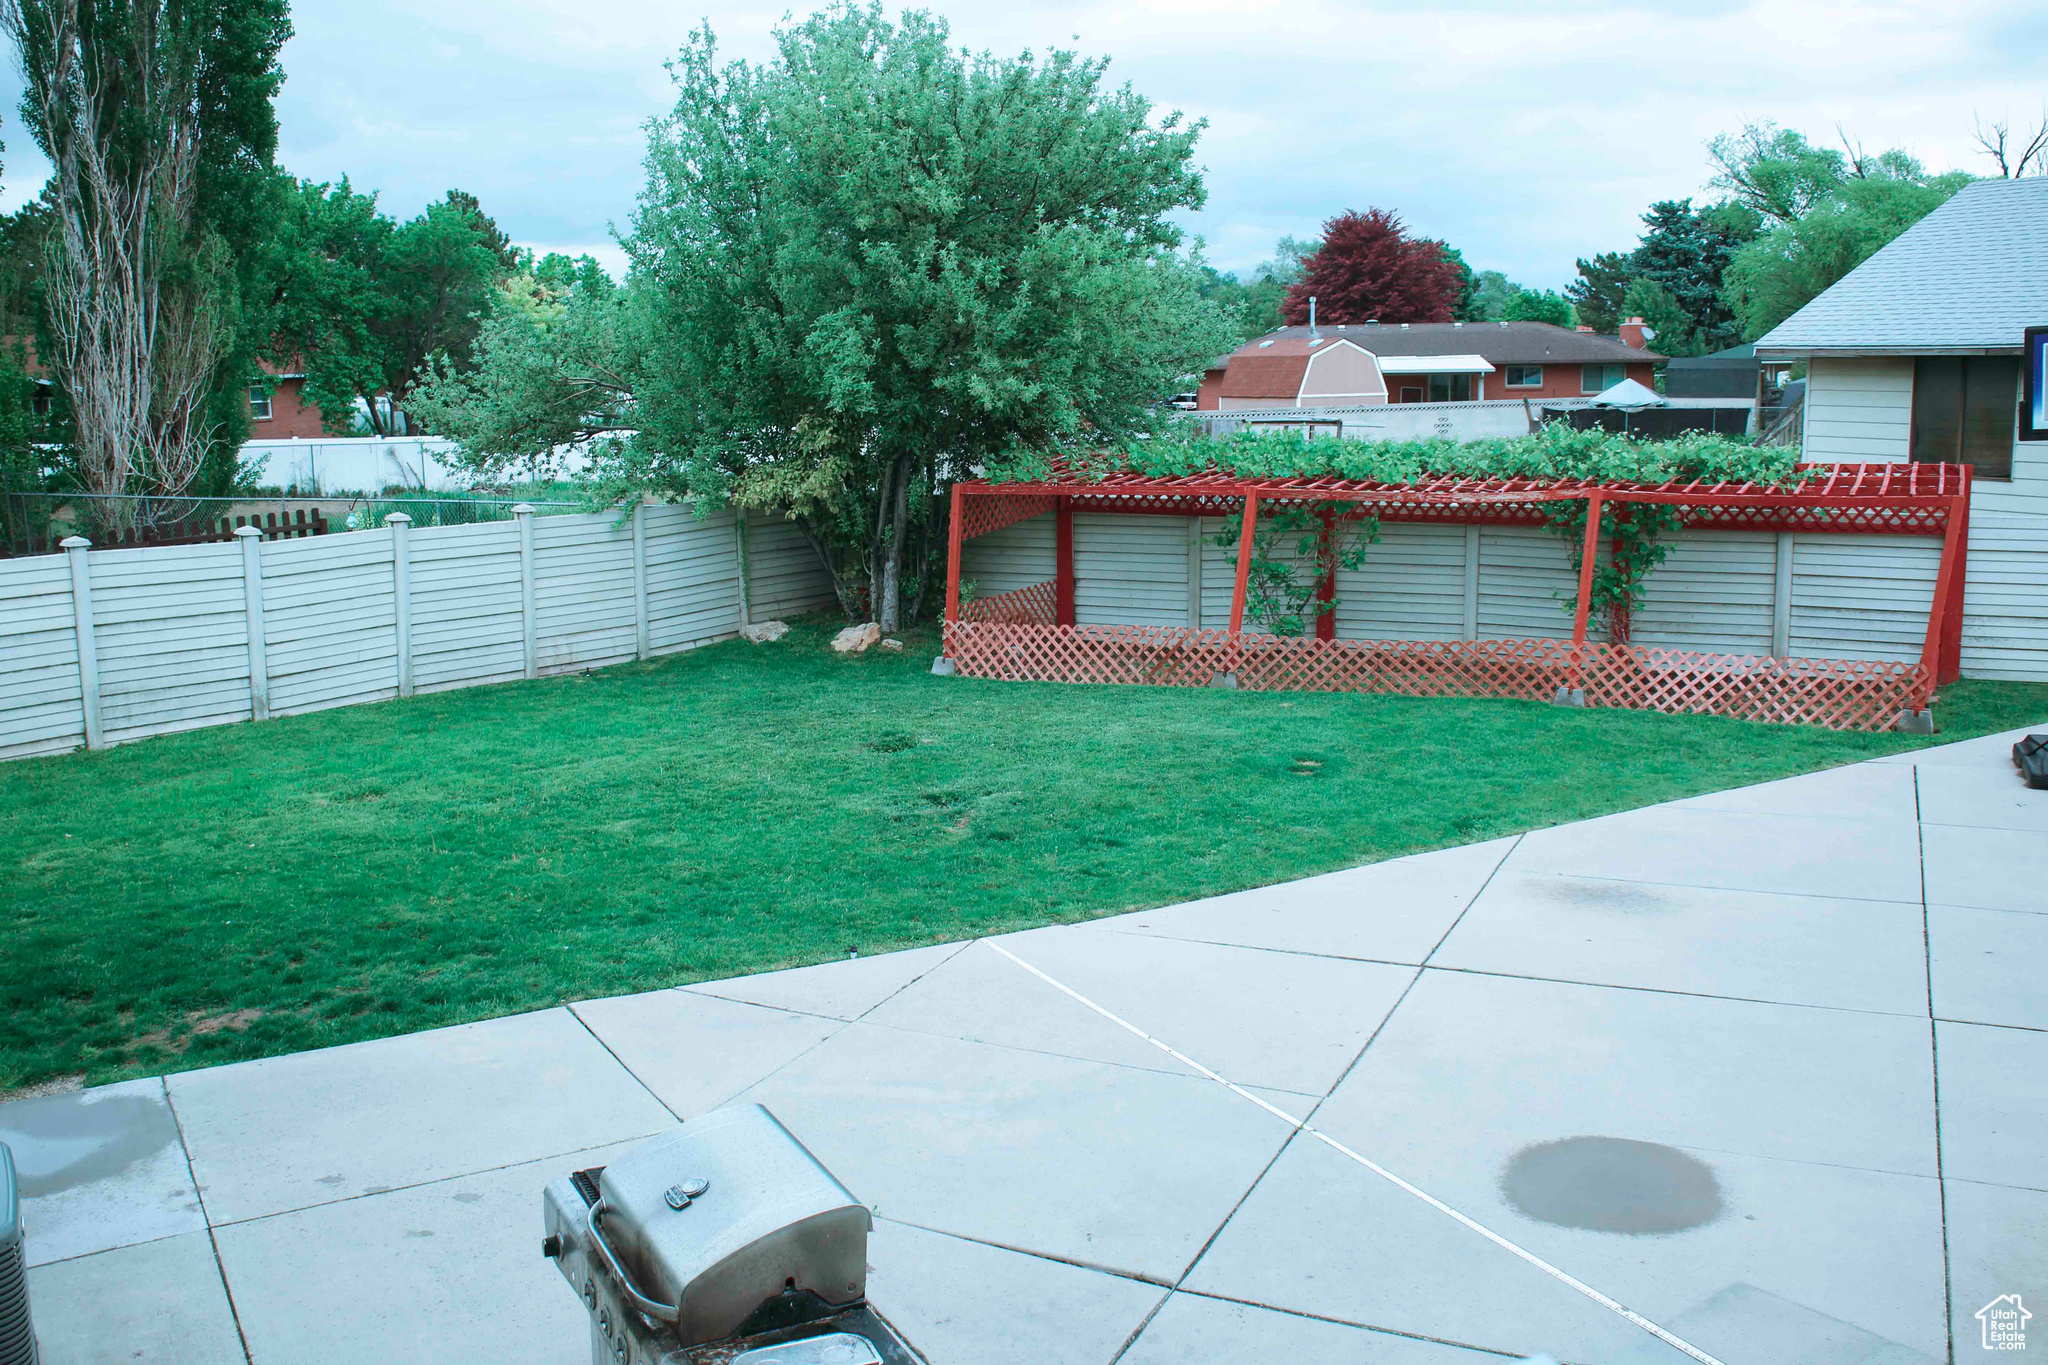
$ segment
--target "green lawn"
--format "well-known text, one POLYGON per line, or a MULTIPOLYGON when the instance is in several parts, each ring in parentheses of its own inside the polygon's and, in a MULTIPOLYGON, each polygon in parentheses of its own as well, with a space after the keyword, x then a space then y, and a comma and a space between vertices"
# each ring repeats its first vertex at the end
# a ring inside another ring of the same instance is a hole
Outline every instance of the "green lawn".
MULTIPOLYGON (((808 622, 773 647, 738 642, 586 675, 488 687, 167 737, 105 752, 0 764, 0 925, 0 1090, 72 1072, 99 1081, 351 1041, 607 995, 1148 907, 1900 751, 1928 740, 1524 703, 990 683, 928 676, 929 637, 904 654, 842 660, 823 647, 827 626, 808 622)), ((2048 686, 1969 683, 1951 689, 1939 716, 1947 740, 2048 718, 2048 686)))

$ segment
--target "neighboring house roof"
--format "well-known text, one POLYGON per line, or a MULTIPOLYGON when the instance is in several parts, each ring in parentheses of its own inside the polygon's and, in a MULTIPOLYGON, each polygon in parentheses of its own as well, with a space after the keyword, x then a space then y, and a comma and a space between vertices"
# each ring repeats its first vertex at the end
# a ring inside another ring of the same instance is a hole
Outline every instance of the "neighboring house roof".
MULTIPOLYGON (((1458 324, 1391 324, 1319 325, 1314 334, 1324 340, 1345 339, 1380 357, 1480 357, 1493 366, 1583 363, 1659 363, 1669 358, 1653 351, 1628 346, 1615 337, 1577 331, 1541 322, 1473 322, 1458 324)), ((1234 358, 1272 352, 1280 342, 1306 342, 1313 339, 1308 326, 1283 327, 1211 362, 1208 369, 1224 369, 1234 358)))
POLYGON ((2048 323, 2048 176, 1980 181, 1966 187, 1755 343, 1761 359, 1787 359, 1815 355, 1899 355, 2017 353, 2026 327, 2048 323))

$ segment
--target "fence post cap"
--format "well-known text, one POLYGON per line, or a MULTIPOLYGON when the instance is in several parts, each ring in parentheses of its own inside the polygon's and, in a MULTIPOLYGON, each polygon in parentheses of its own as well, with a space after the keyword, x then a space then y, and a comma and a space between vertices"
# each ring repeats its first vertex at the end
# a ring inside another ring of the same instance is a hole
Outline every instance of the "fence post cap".
POLYGON ((65 538, 59 542, 61 548, 68 550, 90 548, 92 542, 87 538, 76 534, 65 538))
POLYGON ((414 520, 410 515, 401 511, 397 511, 386 514, 383 519, 384 524, 389 525, 396 523, 409 525, 414 520))
POLYGON ((245 539, 262 537, 264 532, 261 527, 253 525, 246 525, 235 528, 233 534, 238 538, 245 539))
POLYGON ((537 507, 531 503, 521 502, 513 506, 510 510, 515 515, 531 515, 537 512, 537 507))

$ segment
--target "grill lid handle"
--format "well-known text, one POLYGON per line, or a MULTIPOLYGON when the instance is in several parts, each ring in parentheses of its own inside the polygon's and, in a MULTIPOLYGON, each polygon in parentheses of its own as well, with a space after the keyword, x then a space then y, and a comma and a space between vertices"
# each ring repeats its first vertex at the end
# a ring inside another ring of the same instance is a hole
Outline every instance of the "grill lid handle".
POLYGON ((590 1242, 630 1306, 651 1319, 674 1325, 680 1320, 680 1305, 663 1303, 646 1296, 639 1291, 602 1233, 600 1219, 606 1208, 605 1202, 601 1196, 587 1211, 585 1228, 590 1242))

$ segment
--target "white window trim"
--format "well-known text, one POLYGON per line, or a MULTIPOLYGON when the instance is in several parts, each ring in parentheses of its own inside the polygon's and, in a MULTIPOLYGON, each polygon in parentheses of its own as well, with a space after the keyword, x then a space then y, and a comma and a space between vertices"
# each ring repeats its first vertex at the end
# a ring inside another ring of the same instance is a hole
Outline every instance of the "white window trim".
POLYGON ((1511 389, 1522 388, 1540 388, 1544 385, 1543 365, 1524 365, 1503 368, 1521 371, 1525 378, 1520 383, 1510 379, 1504 379, 1504 386, 1511 389), (1526 378, 1532 371, 1536 377, 1533 381, 1526 378))
POLYGON ((1603 392, 1614 384, 1627 379, 1626 364, 1618 362, 1588 362, 1581 364, 1581 396, 1592 396, 1603 392), (1620 371, 1620 377, 1609 382, 1604 382, 1592 387, 1587 386, 1586 373, 1595 368, 1601 369, 1603 376, 1608 369, 1620 371))
POLYGON ((250 391, 251 416, 253 421, 267 421, 274 420, 274 395, 264 395, 259 408, 257 390, 259 386, 252 385, 250 391))

